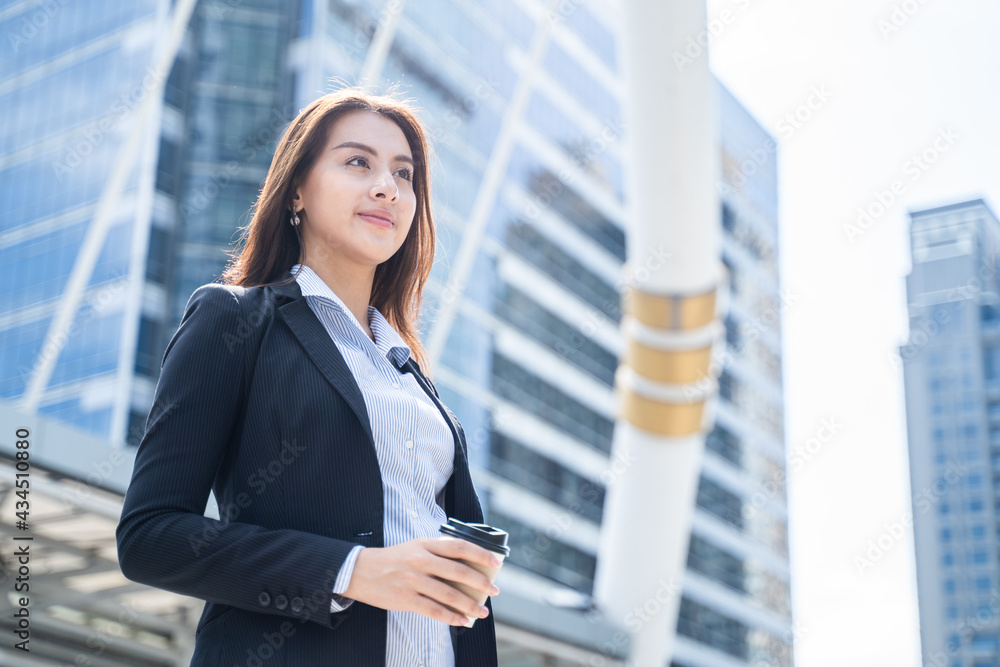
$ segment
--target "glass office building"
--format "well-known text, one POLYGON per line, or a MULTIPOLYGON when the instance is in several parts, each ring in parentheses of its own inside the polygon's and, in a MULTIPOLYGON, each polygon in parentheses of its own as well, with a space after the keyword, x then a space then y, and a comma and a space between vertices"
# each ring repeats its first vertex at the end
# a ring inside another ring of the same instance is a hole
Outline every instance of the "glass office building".
POLYGON ((157 0, 123 3, 8 3, 0 12, 0 34, 4 34, 4 67, 0 77, 0 370, 0 400, 22 400, 31 378, 55 348, 42 346, 62 302, 68 279, 116 160, 128 139, 138 142, 140 156, 113 200, 106 234, 97 240, 99 252, 94 270, 85 275, 85 288, 70 332, 56 359, 48 382, 35 402, 39 412, 107 437, 121 438, 128 426, 137 354, 142 345, 139 323, 146 306, 141 294, 144 262, 137 255, 146 249, 151 220, 159 105, 155 103, 146 123, 137 123, 140 109, 162 73, 154 71, 152 53, 168 4, 157 0))
MULTIPOLYGON (((514 545, 496 607, 502 661, 523 665, 556 665, 624 655, 600 650, 596 632, 569 611, 592 592, 614 414, 613 377, 621 350, 619 289, 626 237, 622 101, 617 8, 609 1, 566 3, 554 13, 538 0, 411 0, 407 2, 211 0, 198 2, 161 96, 142 131, 143 152, 124 192, 86 294, 114 296, 67 341, 37 409, 120 444, 138 442, 150 406, 162 352, 193 289, 218 277, 263 179, 277 138, 296 112, 317 96, 359 76, 381 29, 394 31, 380 68, 382 81, 399 82, 404 95, 414 98, 433 140, 434 211, 440 243, 421 322, 425 338, 439 325, 439 299, 466 230, 482 227, 484 235, 435 375, 442 397, 464 423, 476 483, 490 522, 508 529, 514 545), (542 625, 516 610, 566 603, 542 625)), ((673 661, 679 665, 791 665, 791 647, 781 363, 775 142, 719 84, 723 169, 719 199, 731 293, 718 423, 708 437, 673 661)), ((108 172, 129 134, 128 111, 116 110, 112 130, 95 135, 87 129, 129 101, 149 64, 171 2, 148 0, 78 16, 76 4, 59 6, 21 47, 12 72, 0 81, 0 107, 11 120, 0 127, 0 198, 5 299, 0 317, 0 399, 21 400, 108 172), (59 180, 53 161, 66 158, 66 146, 76 146, 82 162, 59 180)), ((42 4, 22 3, 0 11, 2 27, 35 26, 42 4)))
POLYGON ((1000 223, 984 201, 974 200, 910 213, 912 269, 907 279, 909 337, 898 353, 904 371, 916 564, 923 664, 945 667, 995 667, 1000 664, 1000 559, 997 552, 1000 502, 1000 291, 996 275, 1000 253, 1000 223))

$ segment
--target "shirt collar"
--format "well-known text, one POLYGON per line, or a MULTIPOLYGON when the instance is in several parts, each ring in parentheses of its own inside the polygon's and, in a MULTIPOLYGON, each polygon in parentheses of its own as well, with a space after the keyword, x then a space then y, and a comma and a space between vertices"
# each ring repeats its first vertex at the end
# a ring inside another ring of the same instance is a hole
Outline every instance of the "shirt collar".
MULTIPOLYGON (((388 358, 398 367, 402 366, 410 356, 410 348, 374 305, 368 305, 369 325, 375 338, 375 346, 379 353, 388 358)), ((353 313, 322 279, 307 265, 295 264, 290 270, 299 286, 303 296, 326 299, 339 312, 346 317, 362 334, 367 339, 367 334, 353 313)))

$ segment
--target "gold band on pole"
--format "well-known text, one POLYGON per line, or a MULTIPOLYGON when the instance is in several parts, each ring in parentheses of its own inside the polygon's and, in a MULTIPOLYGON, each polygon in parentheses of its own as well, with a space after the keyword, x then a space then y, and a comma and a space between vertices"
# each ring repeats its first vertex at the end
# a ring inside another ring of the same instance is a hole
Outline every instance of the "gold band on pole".
MULTIPOLYGON (((623 300, 624 311, 647 327, 667 331, 691 330, 708 325, 715 320, 716 292, 714 288, 704 293, 689 295, 657 295, 641 291, 630 286, 625 292, 623 300)), ((675 384, 689 384, 700 381, 709 375, 712 345, 691 349, 667 349, 651 347, 629 337, 623 362, 637 374, 652 381, 675 384)), ((620 416, 639 429, 661 436, 683 436, 695 434, 702 429, 705 401, 687 402, 652 399, 626 387, 621 387, 620 416)))
POLYGON ((701 380, 709 374, 712 345, 689 350, 671 350, 650 347, 630 338, 624 362, 638 374, 651 380, 668 383, 679 384, 693 383, 701 380))
POLYGON ((668 436, 683 436, 693 434, 701 430, 704 410, 704 401, 689 403, 668 403, 643 396, 628 388, 621 387, 620 416, 638 428, 657 435, 668 436))
POLYGON ((629 286, 623 295, 624 311, 645 325, 653 328, 671 330, 687 330, 707 325, 715 319, 716 288, 700 294, 688 295, 655 295, 629 286))

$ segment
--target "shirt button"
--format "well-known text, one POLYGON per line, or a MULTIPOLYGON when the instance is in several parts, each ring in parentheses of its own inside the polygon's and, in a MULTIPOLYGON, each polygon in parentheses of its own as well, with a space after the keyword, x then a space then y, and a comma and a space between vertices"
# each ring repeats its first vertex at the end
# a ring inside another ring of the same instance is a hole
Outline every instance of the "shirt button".
POLYGON ((392 387, 392 388, 397 389, 401 388, 400 387, 400 384, 397 382, 393 382, 392 387))
POLYGON ((405 445, 407 449, 412 449, 413 445, 413 444, 411 439, 409 439, 405 441, 405 445))
POLYGON ((411 509, 409 513, 410 513, 411 518, 416 519, 418 515, 417 511, 413 509, 411 509))

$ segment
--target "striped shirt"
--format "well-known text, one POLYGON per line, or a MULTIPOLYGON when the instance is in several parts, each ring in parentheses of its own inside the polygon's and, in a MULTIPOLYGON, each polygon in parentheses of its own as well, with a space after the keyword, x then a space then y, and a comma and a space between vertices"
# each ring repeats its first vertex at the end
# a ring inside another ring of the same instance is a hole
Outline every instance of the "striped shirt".
MULTIPOLYGON (((410 373, 402 373, 397 369, 410 357, 410 349, 375 306, 368 305, 369 324, 375 339, 374 344, 353 314, 321 278, 308 266, 296 264, 291 270, 308 304, 330 335, 359 385, 369 417, 384 490, 383 536, 386 547, 421 537, 439 537, 438 527, 448 521, 443 507, 445 486, 453 471, 454 457, 454 436, 437 407, 410 373)), ((388 610, 386 667, 454 667, 454 658, 450 625, 414 612, 388 610)), ((331 612, 342 611, 354 601, 339 595, 347 589, 356 559, 363 546, 358 544, 352 549, 340 570, 332 591, 331 612)))

